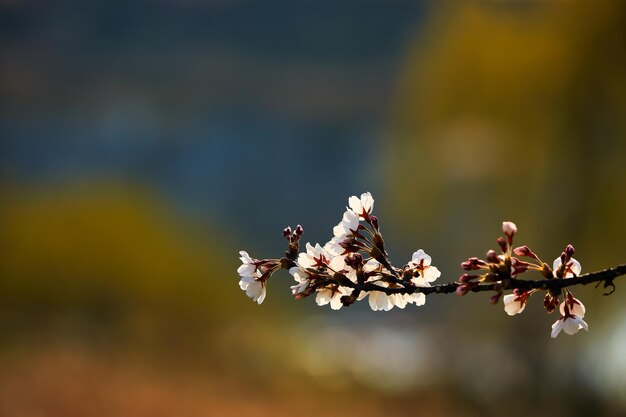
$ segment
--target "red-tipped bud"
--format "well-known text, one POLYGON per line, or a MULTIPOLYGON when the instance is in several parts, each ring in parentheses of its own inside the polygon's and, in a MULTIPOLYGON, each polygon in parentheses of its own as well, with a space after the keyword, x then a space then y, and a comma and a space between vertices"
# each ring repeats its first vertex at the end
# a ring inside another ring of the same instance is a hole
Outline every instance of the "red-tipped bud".
POLYGON ((575 253, 575 248, 570 244, 568 244, 564 252, 566 256, 567 260, 568 263, 575 253))
POLYGON ((489 303, 493 304, 497 304, 501 297, 503 293, 501 292, 497 292, 496 294, 492 295, 489 299, 489 303))
POLYGON ((373 216, 369 216, 370 221, 372 226, 377 231, 379 231, 379 222, 377 217, 372 215, 373 216))
POLYGON ((295 230, 294 233, 297 237, 301 237, 303 235, 304 231, 301 225, 298 225, 295 230))
POLYGON ((461 275, 458 281, 458 282, 462 283, 466 283, 474 281, 480 278, 480 276, 468 274, 465 274, 461 275))
POLYGON ((358 270, 362 269, 363 265, 363 258, 361 254, 359 253, 353 253, 345 257, 345 263, 353 269, 358 270))
POLYGON ((503 253, 507 251, 507 245, 505 239, 501 237, 500 236, 497 240, 497 242, 501 249, 503 253))
POLYGON ((553 313, 551 312, 555 311, 559 304, 559 300, 558 297, 554 297, 549 292, 544 298, 544 307, 548 314, 553 313))
POLYGON ((512 251, 517 255, 520 256, 524 256, 532 258, 536 260, 539 260, 538 256, 527 246, 525 245, 516 248, 512 251))
POLYGON ((283 235, 287 240, 291 241, 292 230, 291 227, 287 226, 283 231, 283 235))
POLYGON ((470 288, 468 284, 462 284, 457 287, 455 293, 460 296, 466 295, 467 293, 468 291, 469 293, 470 288))
POLYGON ((479 284, 474 282, 468 282, 470 283, 465 283, 458 286, 456 289, 455 293, 460 296, 466 295, 474 287, 479 284))
POLYGON ((513 269, 513 275, 516 275, 527 271, 530 264, 526 262, 522 261, 517 258, 513 257, 511 257, 511 265, 513 269))
POLYGON ((465 270, 477 270, 482 269, 486 266, 485 262, 475 257, 471 257, 473 258, 470 258, 466 261, 461 263, 461 268, 465 270))

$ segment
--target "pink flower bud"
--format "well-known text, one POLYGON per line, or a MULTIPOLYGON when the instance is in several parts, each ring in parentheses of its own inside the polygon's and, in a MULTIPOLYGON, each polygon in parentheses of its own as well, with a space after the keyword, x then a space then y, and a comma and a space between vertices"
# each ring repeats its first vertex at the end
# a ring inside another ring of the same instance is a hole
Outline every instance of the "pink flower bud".
POLYGON ((509 221, 506 221, 502 223, 502 229, 504 234, 510 237, 511 237, 517 232, 517 228, 515 224, 514 223, 509 221))
POLYGON ((489 250, 486 254, 486 259, 488 262, 495 263, 499 263, 500 261, 495 251, 491 250, 489 250))

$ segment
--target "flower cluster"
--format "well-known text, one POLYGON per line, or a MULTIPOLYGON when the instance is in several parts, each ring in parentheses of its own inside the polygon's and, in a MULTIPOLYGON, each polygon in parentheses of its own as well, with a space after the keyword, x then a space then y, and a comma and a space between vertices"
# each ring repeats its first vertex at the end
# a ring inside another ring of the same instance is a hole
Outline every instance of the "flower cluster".
MULTIPOLYGON (((461 296, 483 284, 492 283, 495 293, 489 300, 495 304, 503 294, 503 287, 513 285, 518 275, 531 270, 537 271, 547 280, 559 280, 577 277, 581 271, 581 265, 573 256, 575 250, 572 245, 568 245, 560 256, 555 259, 551 267, 540 259, 528 246, 520 246, 513 249, 513 239, 518 230, 513 222, 503 222, 502 229, 505 236, 497 239, 501 255, 492 250, 488 251, 484 260, 474 257, 470 258, 460 265, 464 270, 481 272, 466 273, 461 276, 456 291, 461 296), (529 260, 519 259, 523 257, 529 260)), ((561 316, 552 326, 552 338, 556 337, 562 330, 571 335, 582 329, 588 330, 587 324, 583 319, 585 312, 585 307, 578 299, 574 298, 569 289, 563 288, 558 291, 548 288, 544 298, 544 307, 548 314, 553 313, 558 305, 561 316), (560 297, 564 299, 560 304, 560 297)), ((513 293, 504 295, 503 300, 505 312, 510 316, 523 313, 530 295, 543 290, 536 288, 514 288, 513 293)))
POLYGON ((289 249, 284 259, 254 260, 242 252, 242 266, 238 269, 241 276, 240 286, 254 300, 261 304, 265 295, 265 283, 275 270, 281 267, 289 270, 295 281, 290 290, 297 300, 315 294, 316 303, 321 306, 328 305, 335 310, 367 298, 373 311, 388 311, 395 307, 403 309, 409 304, 421 305, 425 304, 425 295, 419 290, 430 286, 441 274, 437 268, 431 265, 431 258, 421 249, 415 252, 410 262, 402 268, 395 268, 390 264, 381 232, 378 218, 373 215, 374 199, 368 191, 359 197, 351 196, 341 221, 333 229, 333 236, 325 245, 306 243, 306 252, 299 252, 299 241, 303 231, 300 225, 293 233, 290 228, 284 229, 284 237, 289 241, 289 249))

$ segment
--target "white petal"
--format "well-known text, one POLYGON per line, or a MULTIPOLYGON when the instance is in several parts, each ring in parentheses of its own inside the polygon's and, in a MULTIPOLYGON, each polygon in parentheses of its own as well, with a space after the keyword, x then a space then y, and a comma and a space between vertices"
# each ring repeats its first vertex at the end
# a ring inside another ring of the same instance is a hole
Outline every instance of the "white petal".
POLYGON ((252 280, 247 287, 245 291, 247 296, 251 298, 259 304, 261 304, 265 297, 265 287, 261 281, 252 280))
POLYGON ((249 276, 253 275, 256 270, 256 266, 253 264, 249 264, 243 263, 245 264, 240 265, 237 271, 240 276, 249 276))
POLYGON ((349 230, 347 230, 344 226, 343 222, 341 222, 333 228, 333 233, 334 237, 339 238, 344 238, 349 234, 349 230))
POLYGON ((308 274, 300 267, 296 266, 289 269, 289 272, 294 278, 297 282, 302 282, 308 280, 308 274))
POLYGON ((554 324, 553 322, 551 336, 552 338, 556 338, 562 329, 563 325, 563 319, 558 319, 554 324))
POLYGON ((555 274, 555 278, 556 276, 556 272, 558 269, 562 264, 561 258, 559 257, 555 259, 553 263, 553 268, 552 268, 555 274))
POLYGON ((334 256, 338 256, 342 254, 345 250, 340 246, 340 242, 344 239, 335 237, 325 244, 324 249, 326 251, 330 254, 334 256))
POLYGON ((371 272, 377 270, 381 265, 379 262, 374 259, 371 259, 365 263, 364 268, 363 268, 365 272, 371 272))
POLYGON ((341 296, 344 295, 340 292, 337 292, 332 298, 330 302, 330 305, 331 309, 336 310, 340 310, 343 305, 341 301, 341 296))
POLYGON ((333 271, 338 272, 345 270, 348 268, 345 263, 345 257, 341 256, 336 256, 330 261, 329 266, 333 271))
POLYGON ((374 204, 374 200, 370 192, 366 192, 361 195, 361 203, 362 207, 367 213, 371 213, 373 210, 374 204))
POLYGON ((348 201, 348 204, 351 210, 359 216, 362 212, 363 208, 361 202, 359 198, 355 196, 351 196, 348 201))
POLYGON ((239 252, 240 256, 240 259, 244 264, 249 263, 254 263, 253 259, 252 259, 246 251, 241 251, 239 252))
POLYGON ((312 268, 315 264, 315 263, 312 257, 307 253, 300 253, 297 261, 298 265, 304 269, 308 268, 312 268))
POLYGON ((579 319, 569 316, 571 317, 566 317, 563 321, 563 331, 568 334, 572 335, 578 332, 578 331, 581 327, 580 324, 579 319))
POLYGON ((299 294, 303 292, 308 288, 309 282, 305 280, 295 285, 290 287, 291 290, 293 295, 295 295, 299 294))
POLYGON ((359 224, 359 216, 355 213, 351 211, 347 210, 344 214, 342 221, 342 224, 343 222, 345 228, 349 231, 355 230, 358 228, 359 224))
POLYGON ((425 294, 421 293, 415 293, 410 295, 409 302, 413 303, 417 306, 421 306, 425 304, 426 298, 425 294))
POLYGON ((425 280, 430 282, 434 281, 441 276, 441 272, 437 268, 433 266, 428 266, 430 267, 425 268, 423 272, 425 280))
POLYGON ((239 285, 242 290, 246 290, 250 284, 253 280, 251 277, 245 276, 243 278, 242 276, 239 282, 239 285))
POLYGON ((411 278, 411 282, 415 285, 419 287, 430 287, 430 285, 426 279, 421 276, 417 277, 411 278))
POLYGON ((415 265, 419 265, 420 264, 423 259, 424 261, 424 266, 428 266, 431 264, 432 258, 428 255, 421 249, 417 250, 412 256, 412 261, 415 265))
POLYGON ((399 308, 404 309, 406 306, 409 300, 408 299, 408 295, 402 294, 396 294, 390 297, 393 304, 399 308))
POLYGON ((368 300, 370 307, 373 311, 377 311, 378 309, 377 298, 379 293, 377 292, 372 292, 370 293, 369 294, 369 298, 368 300))
POLYGON ((519 302, 514 300, 518 297, 514 294, 508 294, 503 297, 504 308, 506 313, 511 316, 521 313, 525 309, 526 303, 519 302))
POLYGON ((331 301, 332 295, 332 291, 329 289, 324 288, 326 289, 319 290, 316 296, 316 302, 319 306, 323 306, 330 303, 331 301))
POLYGON ((257 300, 256 300, 259 305, 263 302, 266 296, 266 287, 264 286, 262 286, 261 294, 258 296, 257 300))

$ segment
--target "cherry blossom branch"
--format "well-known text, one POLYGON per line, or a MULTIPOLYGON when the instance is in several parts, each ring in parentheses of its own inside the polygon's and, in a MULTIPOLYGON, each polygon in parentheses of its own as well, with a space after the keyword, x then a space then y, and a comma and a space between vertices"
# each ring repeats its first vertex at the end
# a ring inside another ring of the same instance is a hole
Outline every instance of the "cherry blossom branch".
POLYGON ((520 314, 525 308, 528 298, 535 293, 544 293, 544 307, 548 315, 558 309, 561 317, 552 325, 552 337, 556 337, 562 330, 569 335, 589 327, 584 320, 585 306, 572 295, 570 288, 577 285, 602 284, 608 296, 615 291, 614 279, 626 274, 626 264, 600 271, 581 275, 581 263, 573 257, 575 250, 571 244, 549 265, 526 245, 514 247, 513 241, 518 229, 514 223, 506 221, 502 223, 502 235, 496 240, 501 254, 493 250, 486 251, 485 260, 472 257, 461 263, 461 268, 468 272, 460 276, 457 282, 436 285, 430 284, 440 277, 441 272, 431 264, 432 258, 421 249, 415 252, 409 262, 401 267, 393 266, 387 253, 378 218, 372 214, 374 201, 370 193, 364 193, 359 197, 351 196, 341 221, 333 230, 333 238, 324 245, 306 243, 306 252, 300 252, 300 240, 304 232, 302 227, 284 229, 283 234, 288 243, 288 249, 281 259, 254 259, 244 251, 240 252, 242 264, 237 270, 241 278, 239 284, 249 297, 261 305, 266 295, 266 283, 278 269, 287 269, 297 283, 290 288, 294 297, 300 299, 315 295, 315 302, 320 306, 329 305, 334 311, 367 297, 373 311, 388 311, 395 307, 403 309, 409 304, 424 305, 428 294, 456 294, 462 296, 470 292, 493 292, 488 301, 495 305, 502 297, 505 312, 510 315, 520 314), (519 276, 528 271, 535 271, 544 279, 532 280, 519 279, 519 276), (504 294, 508 289, 513 292, 504 294))

